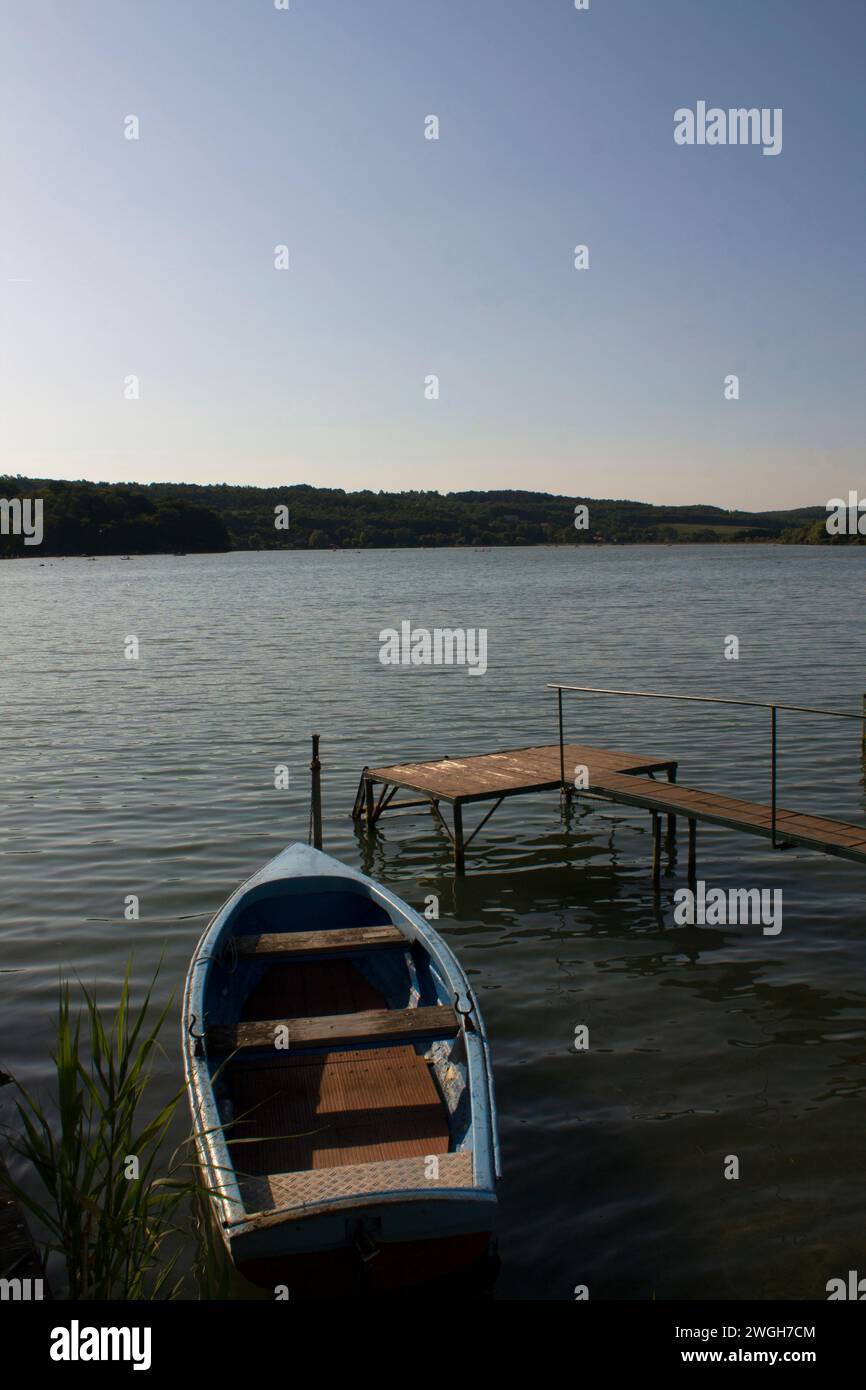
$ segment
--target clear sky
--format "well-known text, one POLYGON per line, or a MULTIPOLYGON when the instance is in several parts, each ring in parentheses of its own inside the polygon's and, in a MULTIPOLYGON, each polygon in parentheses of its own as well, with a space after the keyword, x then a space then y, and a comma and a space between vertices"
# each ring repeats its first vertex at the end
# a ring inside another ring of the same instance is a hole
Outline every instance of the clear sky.
POLYGON ((811 505, 864 485, 864 68, 866 5, 858 0, 595 0, 585 13, 566 0, 294 0, 286 13, 260 0, 0 0, 0 471, 68 478, 289 483, 392 489, 531 488, 571 494, 762 508, 811 505), (710 106, 783 108, 783 150, 772 158, 755 146, 676 146, 673 111, 704 100, 710 106), (590 269, 574 270, 575 244, 589 245, 590 269), (124 378, 140 377, 140 400, 124 400, 124 378), (724 378, 739 375, 740 400, 724 399, 724 378), (275 245, 289 246, 289 270, 274 269, 275 245), (439 117, 440 140, 424 139, 425 116, 439 117), (439 375, 440 399, 424 399, 427 375, 439 375), (123 138, 128 114, 139 118, 139 141, 123 138))

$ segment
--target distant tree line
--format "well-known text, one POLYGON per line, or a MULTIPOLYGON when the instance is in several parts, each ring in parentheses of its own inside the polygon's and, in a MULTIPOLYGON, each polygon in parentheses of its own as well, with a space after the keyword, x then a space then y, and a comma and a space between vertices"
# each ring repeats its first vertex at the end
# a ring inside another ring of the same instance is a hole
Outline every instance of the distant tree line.
POLYGON ((866 535, 859 532, 855 534, 832 534, 828 531, 825 517, 785 531, 781 539, 786 543, 836 545, 862 544, 866 543, 866 535))
POLYGON ((754 513, 703 506, 662 506, 625 500, 573 498, 526 491, 470 491, 443 495, 433 491, 381 492, 318 488, 306 485, 265 488, 244 486, 156 483, 147 485, 76 482, 0 476, 0 498, 42 498, 44 535, 42 545, 26 547, 19 535, 0 534, 0 555, 92 555, 275 549, 370 548, 441 546, 500 546, 710 542, 827 541, 821 507, 788 512, 754 513), (575 528, 575 507, 583 505, 589 510, 586 529, 575 528))

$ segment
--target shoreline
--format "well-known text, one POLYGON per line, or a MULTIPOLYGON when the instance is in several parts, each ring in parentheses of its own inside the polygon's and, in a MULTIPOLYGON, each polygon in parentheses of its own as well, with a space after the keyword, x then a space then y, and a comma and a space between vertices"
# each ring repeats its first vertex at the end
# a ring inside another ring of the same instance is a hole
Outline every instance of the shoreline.
POLYGON ((0 554, 0 561, 33 560, 82 560, 93 561, 113 559, 129 560, 147 558, 191 558, 261 554, 332 554, 396 553, 444 551, 459 551, 479 553, 513 550, 621 550, 643 548, 660 549, 664 548, 679 549, 698 547, 711 550, 784 546, 789 549, 800 548, 810 550, 833 549, 858 549, 862 543, 855 539, 837 544, 812 541, 788 541, 762 538, 754 540, 678 541, 656 541, 652 540, 584 542, 576 544, 531 542, 484 545, 352 546, 237 547, 227 550, 179 552, 167 550, 157 551, 58 554, 31 549, 12 554, 0 554))

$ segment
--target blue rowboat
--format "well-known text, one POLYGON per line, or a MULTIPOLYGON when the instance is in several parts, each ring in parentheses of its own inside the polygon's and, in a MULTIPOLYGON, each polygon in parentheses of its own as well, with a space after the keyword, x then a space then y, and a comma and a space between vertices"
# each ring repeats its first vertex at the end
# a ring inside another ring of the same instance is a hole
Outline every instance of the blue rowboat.
POLYGON ((367 1270, 373 1282, 385 1286, 419 1282, 471 1263, 487 1254, 494 1221, 499 1154, 489 1048, 478 1004, 459 962, 431 924, 385 887, 317 850, 292 844, 239 888, 218 912, 198 942, 187 976, 183 1009, 184 1059, 198 1158, 219 1230, 236 1268, 259 1284, 273 1286, 335 1259, 367 1270))

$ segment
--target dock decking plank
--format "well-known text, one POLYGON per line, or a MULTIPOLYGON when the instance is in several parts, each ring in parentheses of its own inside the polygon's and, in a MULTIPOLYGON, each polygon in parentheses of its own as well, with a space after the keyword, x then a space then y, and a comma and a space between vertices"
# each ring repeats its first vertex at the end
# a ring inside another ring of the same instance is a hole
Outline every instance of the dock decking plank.
MULTIPOLYGON (((762 804, 677 784, 667 786, 640 776, 624 776, 618 773, 601 774, 590 785, 590 791, 620 802, 659 811, 667 811, 768 836, 772 834, 772 808, 762 804)), ((848 857, 866 860, 866 828, 826 818, 807 815, 788 809, 776 808, 776 838, 834 852, 851 852, 848 857)))
MULTIPOLYGON (((561 780, 559 744, 512 749, 497 753, 368 768, 367 775, 371 781, 408 788, 442 800, 462 800, 485 799, 503 794, 509 795, 558 787, 561 780)), ((675 766, 673 760, 612 750, 597 749, 587 745, 567 744, 564 749, 566 776, 570 778, 576 765, 588 766, 591 778, 594 771, 649 772, 675 766)))

